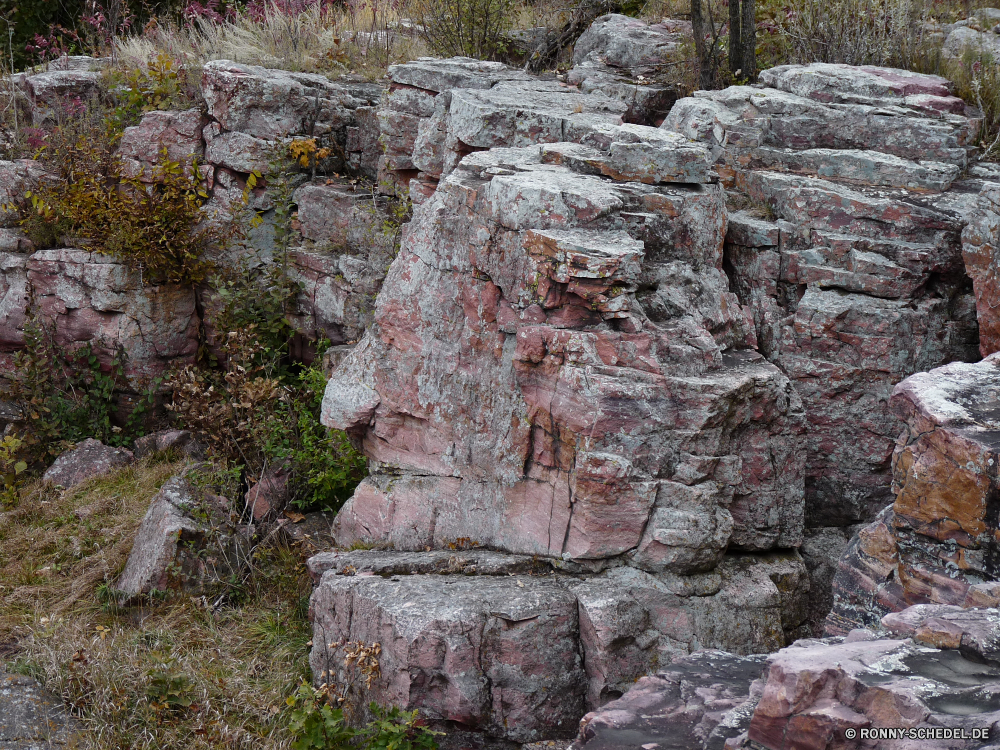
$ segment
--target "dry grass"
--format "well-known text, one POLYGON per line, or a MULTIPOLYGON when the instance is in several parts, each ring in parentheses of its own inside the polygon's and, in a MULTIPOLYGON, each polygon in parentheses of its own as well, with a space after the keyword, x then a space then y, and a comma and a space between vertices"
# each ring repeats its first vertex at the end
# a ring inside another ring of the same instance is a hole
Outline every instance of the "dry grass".
POLYGON ((165 54, 192 68, 214 59, 228 59, 236 62, 300 72, 338 73, 355 72, 375 77, 383 74, 387 65, 425 54, 426 50, 416 38, 394 31, 402 16, 390 7, 360 5, 338 10, 323 10, 318 4, 301 13, 288 14, 272 6, 260 21, 243 14, 221 23, 199 18, 183 26, 165 22, 150 24, 141 35, 121 38, 115 41, 117 59, 125 67, 141 67, 159 54, 165 54))
POLYGON ((19 506, 0 515, 0 640, 12 662, 7 668, 34 676, 59 695, 81 719, 96 749, 183 748, 289 748, 284 700, 308 673, 306 658, 309 632, 305 608, 310 587, 299 552, 284 548, 258 548, 254 555, 252 575, 225 591, 224 605, 213 608, 207 600, 176 593, 131 609, 118 607, 110 587, 130 552, 133 536, 156 489, 182 466, 162 455, 64 493, 36 484, 24 489, 19 506))

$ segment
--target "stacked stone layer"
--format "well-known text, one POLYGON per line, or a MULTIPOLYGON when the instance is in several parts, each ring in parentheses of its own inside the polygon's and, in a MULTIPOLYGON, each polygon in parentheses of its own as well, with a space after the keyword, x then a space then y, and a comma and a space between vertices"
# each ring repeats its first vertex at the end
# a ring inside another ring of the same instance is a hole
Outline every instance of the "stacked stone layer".
POLYGON ((709 146, 724 182, 743 195, 749 211, 731 215, 725 263, 735 291, 754 319, 760 351, 792 380, 803 401, 809 427, 806 437, 806 524, 812 528, 846 526, 871 519, 889 500, 890 460, 899 425, 887 406, 893 386, 908 375, 954 361, 978 358, 975 302, 963 262, 962 230, 975 213, 980 181, 955 182, 969 162, 982 117, 954 95, 947 80, 900 70, 815 64, 779 67, 760 72, 760 84, 697 94, 676 104, 662 127, 709 146))

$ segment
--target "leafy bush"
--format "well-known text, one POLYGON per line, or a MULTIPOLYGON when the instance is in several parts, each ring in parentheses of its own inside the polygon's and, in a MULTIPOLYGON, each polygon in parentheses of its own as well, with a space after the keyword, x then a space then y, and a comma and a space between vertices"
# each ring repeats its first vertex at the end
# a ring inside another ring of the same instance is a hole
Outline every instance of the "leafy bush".
POLYGON ((422 27, 425 40, 434 53, 443 56, 461 55, 483 59, 496 59, 505 52, 505 36, 513 25, 517 3, 513 0, 414 0, 413 9, 415 19, 422 27))
POLYGON ((143 421, 153 402, 158 382, 153 382, 129 414, 121 420, 116 394, 127 387, 124 371, 125 355, 105 346, 104 357, 111 351, 111 360, 103 366, 99 354, 100 342, 87 342, 75 349, 67 350, 55 344, 53 335, 42 321, 30 316, 25 326, 25 349, 15 355, 14 366, 16 376, 10 383, 6 398, 13 402, 24 416, 17 437, 24 442, 23 450, 32 462, 44 464, 75 443, 88 438, 95 438, 112 445, 124 445, 143 433, 143 421), (120 427, 116 421, 124 421, 120 427))
POLYGON ((289 729, 297 738, 292 744, 293 750, 350 750, 355 747, 361 750, 436 750, 438 746, 435 736, 442 734, 431 730, 422 724, 418 711, 407 712, 395 707, 384 709, 374 703, 368 707, 374 718, 359 730, 348 726, 338 693, 326 684, 316 690, 304 682, 287 701, 290 708, 289 729))

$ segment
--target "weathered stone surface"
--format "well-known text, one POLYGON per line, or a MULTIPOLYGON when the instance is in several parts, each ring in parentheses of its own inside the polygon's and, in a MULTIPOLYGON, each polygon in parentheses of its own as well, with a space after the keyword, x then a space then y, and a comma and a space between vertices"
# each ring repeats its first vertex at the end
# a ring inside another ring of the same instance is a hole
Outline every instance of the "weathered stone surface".
MULTIPOLYGON (((754 158, 756 148, 805 150, 814 149, 854 149, 874 151, 908 160, 928 160, 965 167, 978 134, 982 118, 973 110, 966 115, 966 103, 950 94, 950 85, 945 79, 886 68, 860 68, 816 63, 808 66, 784 66, 761 72, 760 81, 765 87, 734 86, 721 91, 703 92, 677 102, 662 127, 712 145, 722 166, 735 171, 754 158)), ((851 160, 826 161, 826 168, 837 175, 857 169, 851 160)))
POLYGON ((141 281, 139 273, 111 257, 76 249, 42 250, 29 257, 26 266, 27 279, 34 291, 38 314, 54 329, 56 345, 70 349, 89 342, 104 367, 109 367, 120 349, 124 356, 123 368, 131 387, 142 388, 170 368, 192 363, 197 352, 199 323, 193 290, 176 285, 147 286, 141 281))
POLYGON ((992 606, 1000 573, 1000 543, 993 476, 999 457, 995 443, 994 395, 1000 382, 999 354, 975 364, 955 363, 907 378, 894 389, 891 406, 906 425, 893 456, 893 486, 896 502, 851 542, 834 583, 835 606, 827 623, 828 632, 843 632, 853 624, 870 626, 873 620, 911 604, 934 603, 969 607, 992 606))
POLYGON ((0 360, 4 365, 4 370, 13 371, 13 354, 24 347, 24 324, 30 298, 27 277, 28 256, 18 253, 0 252, 0 360))
POLYGON ((987 729, 994 738, 1000 716, 1000 668, 967 659, 959 650, 940 650, 919 646, 910 641, 884 639, 869 640, 848 638, 842 643, 804 640, 769 657, 767 679, 749 726, 748 739, 770 749, 853 747, 898 750, 905 748, 969 748, 968 740, 942 737, 918 743, 904 733, 867 738, 858 731, 873 728, 920 731, 938 727, 964 731, 971 738, 971 729, 987 729), (847 729, 857 733, 847 738, 847 729))
POLYGON ((337 681, 345 667, 336 650, 346 641, 381 642, 380 675, 372 684, 367 696, 379 702, 420 709, 424 719, 468 729, 477 728, 494 737, 523 741, 559 735, 571 736, 583 711, 583 666, 577 643, 578 616, 575 598, 555 582, 538 577, 409 575, 391 579, 370 575, 344 576, 327 572, 311 597, 315 643, 309 660, 315 675, 337 681))
POLYGON ((288 481, 288 472, 281 467, 269 469, 256 481, 249 487, 244 497, 245 506, 250 513, 254 521, 260 521, 272 515, 278 510, 284 506, 288 499, 289 492, 288 481))
POLYGON ((378 473, 365 481, 338 517, 338 540, 372 539, 392 542, 397 549, 440 548, 459 536, 518 553, 597 559, 630 552, 635 564, 649 570, 693 571, 712 568, 730 544, 750 550, 797 544, 800 532, 797 460, 790 437, 798 428, 797 404, 783 377, 750 352, 723 358, 714 340, 732 341, 745 324, 738 306, 727 306, 720 272, 721 197, 714 186, 645 186, 638 183, 610 183, 554 165, 540 164, 536 150, 496 150, 467 158, 417 214, 377 304, 375 328, 337 371, 328 387, 324 420, 332 426, 359 430, 368 456, 405 473, 390 482, 378 473), (445 350, 468 364, 447 374, 437 371, 445 350), (647 212, 637 227, 631 214, 617 214, 625 205, 644 205, 647 212), (639 413, 621 408, 621 393, 647 404, 639 413), (643 277, 651 279, 642 298, 632 296, 643 277), (687 274, 690 287, 667 282, 687 274), (639 264, 637 237, 644 241, 644 260, 639 264), (636 237, 612 229, 630 226, 636 237), (492 281, 473 278, 473 267, 492 281))
POLYGON ((742 658, 719 652, 700 652, 678 660, 655 675, 641 679, 627 694, 584 718, 574 750, 680 748, 718 748, 756 750, 824 750, 836 748, 873 748, 896 750, 957 750, 970 747, 993 747, 1000 724, 1000 661, 996 660, 1000 620, 995 610, 972 610, 941 606, 916 606, 883 619, 884 631, 854 630, 846 638, 804 639, 771 655, 742 658))
POLYGON ((314 632, 311 664, 318 679, 326 679, 345 667, 337 648, 346 641, 372 641, 382 632, 383 656, 388 642, 392 651, 391 673, 383 660, 377 698, 421 710, 426 717, 450 727, 482 732, 485 739, 570 736, 585 708, 594 709, 628 690, 637 678, 699 648, 730 648, 743 653, 779 648, 784 641, 783 629, 796 627, 806 600, 805 570, 797 556, 729 557, 716 572, 691 576, 651 575, 624 565, 593 575, 560 561, 481 550, 444 550, 428 552, 365 551, 319 553, 307 563, 316 586, 310 606, 314 632), (491 616, 512 619, 518 610, 519 624, 505 626, 517 638, 502 653, 490 648, 491 616), (498 699, 511 708, 511 720, 503 727, 495 720, 498 699), (483 600, 494 603, 485 630, 467 625, 482 621, 483 600), (553 653, 547 643, 554 638, 555 663, 547 669, 537 660, 553 653), (562 686, 563 695, 544 697, 557 684, 562 686), (535 677, 526 679, 526 665, 535 677))
POLYGON ((28 76, 24 79, 24 88, 31 102, 33 124, 37 127, 51 122, 56 116, 56 111, 61 110, 66 114, 72 114, 74 110, 83 108, 88 100, 96 98, 100 94, 101 73, 97 71, 74 69, 52 70, 28 76))
POLYGON ((201 160, 205 153, 202 131, 205 121, 200 109, 193 109, 182 112, 170 111, 155 111, 145 114, 138 125, 124 129, 118 152, 124 174, 135 177, 141 174, 148 179, 155 179, 156 166, 163 158, 183 164, 189 164, 196 159, 201 160))
POLYGON ((1000 350, 1000 316, 996 312, 1000 305, 1000 282, 997 259, 1000 254, 1000 181, 986 183, 982 188, 978 198, 976 209, 962 235, 962 250, 966 269, 973 281, 980 338, 980 351, 984 357, 1000 350))
POLYGON ((204 458, 205 448, 197 441, 189 430, 168 429, 155 432, 139 438, 135 441, 134 450, 136 458, 140 458, 160 452, 173 450, 192 458, 204 458))
POLYGON ((648 25, 640 20, 619 14, 608 14, 597 19, 575 43, 573 61, 575 66, 587 61, 598 62, 636 74, 653 71, 664 63, 679 56, 683 45, 692 38, 690 22, 669 20, 656 24, 648 25))
POLYGON ((13 161, 0 161, 0 219, 6 218, 9 212, 3 207, 6 205, 23 200, 26 192, 45 179, 52 179, 40 162, 35 160, 21 159, 13 161))
POLYGON ((205 149, 205 160, 210 164, 227 168, 242 173, 257 172, 265 175, 269 170, 269 163, 279 155, 281 144, 254 137, 242 132, 225 132, 211 139, 205 149))
POLYGON ((191 592, 202 591, 239 569, 245 562, 246 547, 242 533, 233 526, 228 500, 196 489, 184 473, 169 479, 154 497, 138 531, 129 558, 116 586, 125 596, 136 596, 178 587, 191 592))
POLYGON ((106 446, 96 439, 88 438, 72 449, 59 456, 43 475, 43 481, 69 489, 93 477, 101 476, 132 462, 134 455, 126 449, 106 446))
POLYGON ((70 716, 61 700, 44 689, 33 678, 0 672, 0 749, 8 750, 51 750, 55 748, 74 747, 87 747, 80 724, 70 716))
POLYGON ((746 731, 763 684, 757 681, 767 667, 765 656, 738 656, 720 651, 700 651, 661 668, 657 675, 643 677, 623 696, 584 716, 573 750, 648 750, 654 748, 683 748, 697 750, 722 747, 725 740, 746 731))
POLYGON ((978 30, 965 26, 957 26, 948 33, 941 50, 943 56, 951 58, 961 58, 966 51, 971 51, 978 55, 990 55, 994 61, 1000 58, 1000 36, 992 28, 988 30, 978 30))
POLYGON ((586 94, 599 93, 624 102, 628 108, 622 118, 625 122, 658 127, 662 122, 679 96, 677 88, 673 86, 660 84, 645 80, 637 81, 625 75, 620 71, 598 62, 588 60, 574 66, 567 75, 567 82, 577 85, 586 94))
POLYGON ((223 131, 239 132, 258 139, 272 140, 291 135, 315 136, 338 132, 346 142, 346 127, 354 125, 352 112, 359 107, 375 105, 381 89, 376 85, 346 81, 334 82, 322 75, 290 72, 240 64, 225 60, 215 60, 205 64, 202 82, 202 91, 208 106, 208 114, 219 123, 223 131))
POLYGON ((886 406, 893 386, 908 375, 953 361, 975 359, 977 334, 972 295, 961 257, 963 230, 973 212, 967 186, 944 194, 966 164, 981 120, 952 94, 946 80, 893 69, 816 64, 775 68, 761 73, 762 87, 732 87, 679 101, 662 127, 711 146, 722 181, 748 197, 766 219, 734 214, 727 239, 725 265, 732 287, 754 323, 757 348, 791 378, 803 400, 810 428, 806 437, 806 526, 847 526, 870 519, 889 502, 890 461, 898 424, 886 406))
POLYGON ((325 180, 322 184, 308 183, 296 189, 293 195, 293 201, 297 206, 297 218, 302 238, 318 243, 330 245, 338 249, 358 249, 364 246, 366 240, 373 241, 374 237, 365 237, 373 234, 379 208, 384 206, 384 199, 374 199, 370 191, 349 182, 325 180))

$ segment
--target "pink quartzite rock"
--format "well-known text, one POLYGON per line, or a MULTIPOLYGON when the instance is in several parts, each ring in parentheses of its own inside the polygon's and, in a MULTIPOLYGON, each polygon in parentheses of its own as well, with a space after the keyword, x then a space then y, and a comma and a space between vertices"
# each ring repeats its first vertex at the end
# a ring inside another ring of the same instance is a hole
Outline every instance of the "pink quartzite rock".
POLYGON ((126 128, 122 136, 118 153, 122 161, 123 172, 130 176, 138 176, 141 172, 145 178, 155 179, 155 166, 164 158, 182 164, 189 164, 196 159, 201 160, 205 152, 202 131, 205 121, 200 109, 192 109, 183 112, 167 111, 156 111, 145 114, 137 126, 126 128))
POLYGON ((574 45, 573 67, 567 77, 568 82, 578 85, 585 94, 598 92, 625 102, 629 108, 623 117, 627 123, 659 126, 679 95, 676 87, 653 82, 681 60, 693 38, 690 22, 669 19, 650 26, 640 20, 617 14, 599 17, 574 45))
POLYGON ((995 410, 996 393, 1000 385, 1000 353, 975 364, 956 363, 909 377, 895 388, 891 406, 906 424, 893 457, 894 504, 876 522, 862 530, 846 551, 834 583, 835 605, 826 626, 829 633, 841 633, 855 625, 870 625, 882 615, 919 602, 966 606, 997 606, 1000 575, 1000 535, 995 484, 996 465, 1000 458, 995 436, 998 425, 995 410))
POLYGON ((215 60, 205 64, 202 81, 202 91, 208 106, 208 112, 220 125, 223 131, 235 131, 258 139, 273 140, 289 135, 316 136, 338 131, 346 138, 345 128, 354 124, 351 113, 359 107, 375 105, 380 90, 376 85, 348 81, 334 82, 322 75, 290 72, 240 64, 225 60, 215 60))
POLYGON ((136 457, 140 458, 160 452, 171 450, 192 458, 204 458, 205 447, 196 440, 189 430, 166 429, 136 439, 134 449, 136 457))
POLYGON ((310 607, 313 629, 311 665, 318 680, 341 679, 347 666, 341 647, 346 641, 378 641, 383 645, 381 675, 373 684, 372 698, 419 710, 436 726, 475 731, 465 747, 480 748, 502 741, 571 736, 584 709, 594 709, 626 692, 637 678, 695 649, 729 647, 744 653, 775 649, 784 641, 781 630, 805 600, 804 590, 793 591, 791 577, 806 583, 805 572, 796 556, 728 558, 715 573, 690 576, 653 576, 625 565, 595 574, 557 561, 476 549, 421 552, 376 551, 319 553, 306 565, 316 585, 310 607))
POLYGON ((919 605, 882 619, 886 631, 854 630, 846 638, 804 639, 771 655, 744 658, 706 650, 681 659, 638 681, 623 697, 584 717, 574 750, 651 750, 658 748, 683 748, 687 750, 833 750, 837 748, 904 750, 961 750, 974 747, 994 747, 1000 725, 1000 617, 995 610, 968 610, 955 607, 919 605))
POLYGON ((27 268, 28 256, 17 253, 0 252, 0 360, 4 365, 4 370, 13 371, 13 354, 23 348, 25 318, 29 303, 29 293, 27 277, 27 268))
POLYGON ((815 64, 762 70, 759 87, 736 86, 679 100, 661 127, 711 147, 720 179, 766 212, 730 216, 725 262, 735 293, 753 318, 758 349, 791 379, 802 398, 809 426, 806 436, 806 526, 815 527, 846 526, 871 519, 889 501, 890 461, 899 423, 886 406, 893 386, 908 375, 956 360, 976 360, 977 330, 973 298, 962 260, 962 231, 973 214, 978 181, 946 193, 968 163, 982 118, 953 95, 949 81, 895 69, 815 64))
POLYGON ((85 343, 90 343, 104 367, 108 367, 120 348, 125 357, 124 370, 132 388, 148 387, 149 382, 171 368, 193 363, 197 352, 199 323, 193 289, 176 285, 149 286, 141 283, 139 273, 108 256, 77 249, 55 249, 36 252, 27 260, 27 281, 33 286, 38 313, 54 328, 56 345, 71 349, 85 343))
POLYGON ((977 208, 963 234, 963 256, 966 268, 973 281, 980 335, 980 351, 984 357, 1000 350, 1000 316, 996 312, 1000 305, 1000 277, 997 260, 1000 255, 1000 182, 991 182, 984 185, 979 196, 977 208))
POLYGON ((509 149, 468 156, 416 215, 377 303, 375 327, 335 374, 328 387, 323 418, 330 426, 358 431, 368 457, 395 470, 392 482, 377 473, 364 482, 338 516, 338 541, 389 540, 398 549, 441 548, 460 536, 517 553, 595 560, 628 553, 635 565, 651 571, 711 570, 730 544, 754 550, 799 543, 800 476, 792 437, 799 428, 798 404, 780 374, 751 351, 722 356, 720 342, 745 342, 746 323, 719 271, 723 207, 714 185, 647 186, 637 182, 615 183, 540 162, 537 150, 509 149), (642 205, 641 216, 623 209, 642 205))
POLYGON ((90 478, 104 475, 133 461, 133 454, 126 449, 107 446, 92 438, 85 440, 71 450, 61 454, 43 475, 43 481, 69 489, 90 478))
POLYGON ((699 651, 661 668, 656 675, 642 677, 625 695, 584 716, 573 750, 645 750, 668 747, 702 750, 722 747, 725 740, 746 731, 764 683, 756 682, 766 668, 766 657, 761 655, 742 657, 719 651, 699 651))

